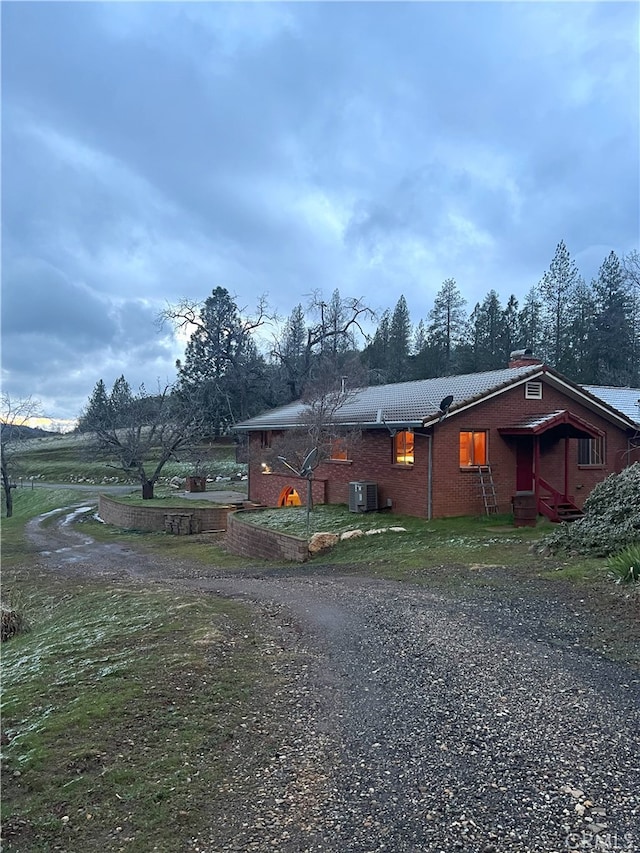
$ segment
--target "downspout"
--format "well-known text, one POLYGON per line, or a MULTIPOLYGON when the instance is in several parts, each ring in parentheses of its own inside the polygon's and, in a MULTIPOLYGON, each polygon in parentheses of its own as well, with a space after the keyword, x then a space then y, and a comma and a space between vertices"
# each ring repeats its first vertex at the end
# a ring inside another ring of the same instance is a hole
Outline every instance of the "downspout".
POLYGON ((432 520, 432 456, 433 458, 432 450, 433 432, 428 435, 429 442, 428 449, 428 483, 427 506, 427 519, 432 520))
POLYGON ((252 470, 251 460, 252 462, 251 453, 251 443, 251 433, 245 433, 246 437, 247 445, 247 499, 251 501, 251 497, 252 487, 251 489, 252 481, 252 470))

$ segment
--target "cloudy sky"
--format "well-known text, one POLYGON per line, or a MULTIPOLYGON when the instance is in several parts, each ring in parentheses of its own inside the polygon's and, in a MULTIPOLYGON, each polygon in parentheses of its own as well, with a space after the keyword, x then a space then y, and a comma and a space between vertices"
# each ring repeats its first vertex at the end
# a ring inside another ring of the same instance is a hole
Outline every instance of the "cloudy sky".
POLYGON ((427 315, 443 279, 454 276, 470 308, 493 287, 505 301, 513 291, 520 299, 541 277, 562 238, 586 279, 592 277, 611 248, 622 255, 639 246, 639 98, 638 5, 634 3, 451 2, 395 3, 6 3, 2 3, 2 386, 13 395, 39 397, 48 416, 75 417, 99 378, 110 384, 123 371, 133 386, 171 379, 182 345, 153 324, 160 309, 184 296, 200 301, 221 285, 250 310, 263 293, 284 317, 313 290, 364 298, 374 309, 392 308, 404 293, 414 323, 427 315))

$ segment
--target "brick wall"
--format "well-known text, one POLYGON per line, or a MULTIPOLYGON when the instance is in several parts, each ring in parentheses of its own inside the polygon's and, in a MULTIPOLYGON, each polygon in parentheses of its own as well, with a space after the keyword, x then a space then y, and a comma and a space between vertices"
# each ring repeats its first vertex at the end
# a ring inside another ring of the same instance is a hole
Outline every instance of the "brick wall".
MULTIPOLYGON (((629 457, 626 433, 592 411, 571 400, 543 380, 543 400, 527 400, 524 396, 524 385, 517 386, 458 415, 452 415, 433 428, 432 514, 434 518, 484 514, 477 470, 462 470, 459 465, 459 434, 461 430, 487 430, 489 434, 489 460, 493 470, 499 512, 511 512, 511 498, 516 492, 516 438, 499 435, 498 428, 512 424, 527 416, 567 409, 606 433, 606 459, 603 467, 578 466, 578 440, 569 439, 569 475, 568 490, 580 507, 596 483, 640 458, 640 449, 629 457)), ((324 462, 315 472, 314 501, 331 503, 348 503, 350 481, 366 480, 378 483, 378 507, 386 507, 389 500, 392 512, 422 517, 428 517, 428 477, 429 435, 415 433, 415 463, 410 467, 393 465, 393 441, 388 431, 380 429, 364 433, 360 445, 354 449, 352 461, 324 462)), ((306 483, 284 475, 262 473, 260 439, 257 433, 249 436, 249 498, 269 506, 276 506, 283 486, 294 485, 304 502, 306 483)), ((541 440, 540 475, 561 491, 564 487, 564 440, 554 441, 548 435, 541 440)))
POLYGON ((150 531, 163 531, 165 527, 165 516, 169 513, 188 513, 200 520, 202 532, 208 532, 226 530, 227 526, 227 516, 235 507, 216 505, 209 507, 190 507, 183 504, 163 507, 130 506, 100 494, 99 501, 99 515, 106 523, 123 528, 150 531))
MULTIPOLYGON (((350 482, 364 480, 378 482, 378 500, 380 508, 386 506, 387 499, 391 499, 394 512, 420 516, 427 516, 428 436, 416 435, 416 460, 413 467, 393 465, 393 441, 387 429, 368 432, 353 453, 353 461, 325 461, 314 471, 313 494, 315 503, 348 503, 350 482)), ((277 505, 278 498, 284 486, 290 485, 296 488, 304 505, 306 496, 306 482, 287 475, 262 474, 259 435, 251 434, 249 448, 249 495, 252 500, 272 507, 277 505)))
POLYGON ((232 553, 243 556, 274 561, 283 561, 304 562, 309 557, 307 540, 262 527, 252 523, 248 517, 252 513, 259 512, 259 510, 239 511, 229 514, 226 541, 227 546, 232 553))
MULTIPOLYGON (((489 431, 489 459, 493 472, 499 512, 511 512, 511 498, 516 490, 516 437, 500 436, 497 428, 515 423, 527 416, 566 409, 570 411, 606 433, 606 464, 601 467, 578 466, 578 439, 569 439, 569 471, 568 492, 576 498, 576 503, 581 506, 595 484, 613 472, 619 472, 625 465, 624 452, 628 446, 625 433, 591 410, 574 401, 570 400, 559 391, 543 382, 543 400, 528 400, 524 398, 524 386, 518 386, 459 415, 446 419, 434 428, 434 444, 433 489, 434 517, 446 517, 456 515, 474 515, 484 511, 478 488, 478 474, 473 470, 460 470, 458 455, 459 431, 472 429, 489 431)), ((561 491, 564 487, 564 439, 552 442, 552 436, 548 433, 540 439, 540 476, 561 491)))

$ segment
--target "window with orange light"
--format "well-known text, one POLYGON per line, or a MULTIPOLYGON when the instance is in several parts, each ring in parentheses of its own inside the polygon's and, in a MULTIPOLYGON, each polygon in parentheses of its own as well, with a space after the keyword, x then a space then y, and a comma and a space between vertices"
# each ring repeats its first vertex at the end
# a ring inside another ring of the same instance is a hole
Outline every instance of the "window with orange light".
POLYGON ((459 449, 460 467, 470 467, 484 465, 488 464, 487 445, 487 431, 460 431, 459 449))
POLYGON ((394 460, 395 464, 409 466, 414 464, 414 434, 410 431, 399 431, 394 438, 394 460))
POLYGON ((331 441, 330 459, 334 461, 348 461, 348 456, 347 447, 345 439, 341 438, 336 438, 331 441))

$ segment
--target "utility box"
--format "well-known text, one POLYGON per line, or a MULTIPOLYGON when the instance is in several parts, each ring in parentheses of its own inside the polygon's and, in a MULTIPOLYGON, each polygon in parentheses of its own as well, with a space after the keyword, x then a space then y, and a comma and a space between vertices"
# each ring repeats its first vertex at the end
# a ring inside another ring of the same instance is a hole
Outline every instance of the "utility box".
POLYGON ((376 511, 378 507, 377 483, 369 481, 357 481, 349 483, 349 510, 352 512, 361 512, 376 511))

